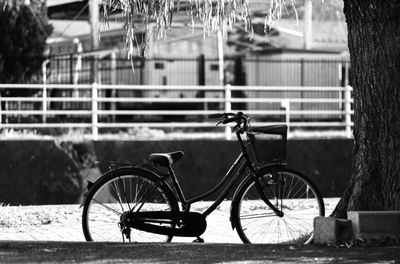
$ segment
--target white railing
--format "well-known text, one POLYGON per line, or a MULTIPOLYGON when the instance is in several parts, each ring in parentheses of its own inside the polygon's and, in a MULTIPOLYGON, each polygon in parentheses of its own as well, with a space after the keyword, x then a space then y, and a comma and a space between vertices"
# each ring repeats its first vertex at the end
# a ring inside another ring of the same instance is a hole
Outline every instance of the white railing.
MULTIPOLYGON (((0 130, 5 128, 26 129, 57 128, 88 128, 95 139, 99 134, 99 129, 139 127, 182 128, 194 128, 215 127, 215 121, 204 118, 209 114, 219 112, 230 112, 240 110, 253 117, 253 126, 259 126, 280 123, 287 123, 290 131, 296 128, 312 127, 316 128, 329 127, 343 130, 350 139, 352 135, 352 101, 352 90, 351 86, 343 87, 297 87, 223 86, 183 86, 101 85, 95 84, 89 85, 17 84, 0 84, 0 89, 3 95, 0 99, 0 130), (118 119, 125 116, 123 122, 118 119)), ((226 137, 230 138, 231 132, 229 126, 225 129, 226 137)))

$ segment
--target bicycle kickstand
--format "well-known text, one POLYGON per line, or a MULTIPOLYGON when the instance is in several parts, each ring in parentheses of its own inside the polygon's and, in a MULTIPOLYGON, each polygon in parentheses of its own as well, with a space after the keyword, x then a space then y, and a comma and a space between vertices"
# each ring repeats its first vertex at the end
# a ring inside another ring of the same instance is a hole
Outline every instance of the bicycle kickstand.
POLYGON ((191 242, 196 243, 204 243, 204 239, 199 236, 200 237, 198 237, 193 241, 191 242))

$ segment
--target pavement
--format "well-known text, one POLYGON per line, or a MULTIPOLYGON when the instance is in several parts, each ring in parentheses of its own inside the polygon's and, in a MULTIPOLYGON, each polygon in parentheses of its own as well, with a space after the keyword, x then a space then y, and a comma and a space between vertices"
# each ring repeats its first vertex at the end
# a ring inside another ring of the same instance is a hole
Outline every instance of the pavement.
POLYGON ((172 243, 154 243, 150 244, 140 243, 111 243, 85 242, 80 224, 81 220, 81 209, 76 205, 44 206, 0 207, 0 263, 380 263, 400 263, 400 245, 399 241, 383 243, 364 243, 339 247, 311 245, 306 246, 292 245, 256 245, 242 244, 236 232, 231 229, 227 212, 230 203, 223 203, 210 217, 210 225, 203 237, 207 243, 201 244, 189 243, 193 238, 174 238, 172 243))
POLYGON ((117 243, 37 241, 0 241, 0 263, 192 263, 312 263, 395 263, 400 263, 400 246, 391 245, 343 247, 332 247, 311 245, 307 246, 285 245, 261 245, 213 243, 196 244, 192 243, 161 243, 143 244, 133 243, 127 244, 117 243))

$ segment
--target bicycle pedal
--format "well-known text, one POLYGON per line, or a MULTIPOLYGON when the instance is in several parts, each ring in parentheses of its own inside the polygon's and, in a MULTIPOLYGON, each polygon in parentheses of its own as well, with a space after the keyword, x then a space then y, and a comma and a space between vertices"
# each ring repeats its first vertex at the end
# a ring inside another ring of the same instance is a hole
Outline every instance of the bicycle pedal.
POLYGON ((202 237, 197 237, 196 239, 191 242, 196 243, 204 243, 204 239, 200 238, 202 237))

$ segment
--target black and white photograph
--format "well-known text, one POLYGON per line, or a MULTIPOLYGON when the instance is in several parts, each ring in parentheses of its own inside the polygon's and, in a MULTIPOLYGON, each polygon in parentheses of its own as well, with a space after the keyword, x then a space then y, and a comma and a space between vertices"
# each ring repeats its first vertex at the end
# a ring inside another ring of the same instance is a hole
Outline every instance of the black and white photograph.
POLYGON ((396 0, 0 0, 0 263, 305 263, 355 263, 400 264, 400 1, 396 0))

